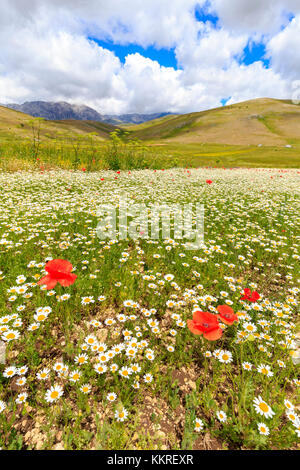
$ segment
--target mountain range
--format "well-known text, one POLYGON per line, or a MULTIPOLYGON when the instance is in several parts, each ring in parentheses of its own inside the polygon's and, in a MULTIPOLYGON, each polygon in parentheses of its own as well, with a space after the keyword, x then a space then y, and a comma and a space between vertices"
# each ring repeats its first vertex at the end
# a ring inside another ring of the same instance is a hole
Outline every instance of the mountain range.
POLYGON ((102 122, 115 125, 126 124, 138 124, 166 116, 172 114, 166 112, 162 113, 144 114, 140 114, 136 113, 132 114, 110 115, 102 115, 92 108, 84 105, 77 105, 64 102, 29 101, 22 104, 17 104, 13 103, 2 105, 4 106, 30 115, 36 117, 40 117, 49 120, 78 120, 102 122))

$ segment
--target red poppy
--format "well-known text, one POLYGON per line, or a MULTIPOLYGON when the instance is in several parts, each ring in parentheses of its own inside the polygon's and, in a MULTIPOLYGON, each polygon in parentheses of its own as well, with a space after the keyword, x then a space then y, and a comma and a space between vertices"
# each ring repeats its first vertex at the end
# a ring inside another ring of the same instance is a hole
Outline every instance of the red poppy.
POLYGON ((222 335, 223 331, 220 327, 217 317, 211 313, 207 312, 195 311, 193 315, 193 319, 187 320, 187 325, 190 331, 195 334, 199 335, 203 334, 204 338, 205 338, 211 341, 219 339, 222 335))
POLYGON ((252 291, 248 288, 245 288, 244 291, 244 296, 240 298, 242 299, 240 300, 247 300, 251 302, 256 302, 260 297, 260 295, 256 292, 258 291, 252 291))
POLYGON ((54 288, 58 281, 63 287, 68 286, 74 283, 77 277, 76 275, 71 273, 73 266, 69 261, 61 259, 55 259, 46 263, 45 270, 49 273, 37 282, 40 285, 45 284, 48 290, 54 288))
POLYGON ((217 309, 219 313, 218 317, 221 321, 227 325, 232 325, 234 321, 238 321, 238 316, 236 315, 231 307, 227 305, 221 305, 217 307, 217 309))
POLYGON ((212 180, 206 180, 207 185, 208 184, 212 184, 212 180))

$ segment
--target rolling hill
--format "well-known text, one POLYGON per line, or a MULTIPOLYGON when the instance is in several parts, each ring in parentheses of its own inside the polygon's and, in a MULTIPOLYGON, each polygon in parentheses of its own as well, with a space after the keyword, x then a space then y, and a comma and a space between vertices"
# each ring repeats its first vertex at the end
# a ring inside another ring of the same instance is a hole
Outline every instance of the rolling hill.
POLYGON ((251 145, 280 146, 300 142, 300 106, 292 103, 292 101, 263 98, 248 101, 228 106, 212 109, 206 111, 174 116, 168 116, 136 126, 126 126, 131 136, 146 141, 156 141, 186 144, 209 143, 214 143, 232 145, 251 145))
MULTIPOLYGON (((85 120, 87 121, 73 119, 53 121, 41 119, 41 123, 40 138, 43 140, 51 140, 57 138, 65 138, 76 135, 86 135, 93 132, 101 140, 107 139, 110 133, 117 129, 117 127, 107 123, 85 120)), ((0 139, 10 140, 15 138, 16 139, 31 138, 32 134, 31 123, 34 118, 28 114, 8 108, 0 106, 0 139)))
MULTIPOLYGON (((119 129, 125 129, 129 134, 129 138, 136 138, 144 141, 151 145, 193 145, 214 144, 246 146, 268 146, 279 147, 300 144, 300 106, 292 103, 291 101, 265 98, 247 101, 228 106, 181 115, 165 115, 156 119, 138 124, 117 126, 99 121, 70 119, 54 120, 41 120, 41 138, 48 139, 73 135, 85 135, 94 132, 99 140, 107 139, 112 131, 119 129)), ((29 123, 32 117, 21 112, 0 106, 0 137, 12 138, 30 137, 32 133, 29 123)))

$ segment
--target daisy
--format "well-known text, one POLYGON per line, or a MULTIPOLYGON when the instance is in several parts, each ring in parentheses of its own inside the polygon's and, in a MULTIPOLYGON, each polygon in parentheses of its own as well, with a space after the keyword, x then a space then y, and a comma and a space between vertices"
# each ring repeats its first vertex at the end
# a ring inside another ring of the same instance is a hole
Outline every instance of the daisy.
POLYGON ((221 422, 226 422, 227 418, 227 416, 225 412, 223 411, 217 411, 216 415, 217 415, 218 420, 221 422))
POLYGON ((246 370, 251 370, 253 366, 251 363, 247 362, 243 362, 242 365, 243 369, 246 370))
POLYGON ((64 365, 62 362, 56 362, 53 367, 53 370, 57 372, 59 372, 63 371, 64 365))
POLYGON ((6 403, 4 401, 0 400, 0 414, 6 407, 6 403))
POLYGON ((10 322, 12 318, 10 315, 6 315, 8 316, 4 316, 0 318, 0 324, 6 324, 10 322))
POLYGON ((112 351, 114 351, 115 355, 120 354, 124 348, 124 345, 122 343, 120 344, 115 345, 112 347, 112 351))
POLYGON ((63 389, 61 386, 57 385, 56 385, 54 386, 53 386, 46 392, 45 397, 46 401, 51 403, 59 399, 63 394, 63 389))
POLYGON ((19 386, 23 386, 26 382, 26 377, 23 377, 19 378, 16 382, 17 385, 19 386))
POLYGON ((27 401, 26 400, 26 399, 28 395, 26 392, 22 392, 24 393, 21 393, 17 396, 16 403, 21 404, 27 401))
POLYGON ((300 424, 300 420, 298 415, 292 411, 286 411, 286 415, 289 420, 294 424, 294 422, 297 426, 298 425, 300 424))
POLYGON ((95 301, 92 296, 88 297, 83 297, 81 301, 81 303, 82 305, 86 305, 92 303, 96 302, 95 301))
POLYGON ((77 370, 74 371, 69 374, 69 379, 70 381, 75 383, 76 382, 80 379, 81 374, 82 373, 77 370))
POLYGON ((137 349, 133 347, 128 347, 130 348, 126 349, 126 353, 125 353, 127 357, 134 358, 136 356, 137 350, 137 349))
POLYGON ((280 360, 277 360, 277 362, 278 366, 282 368, 286 368, 286 366, 284 362, 280 360))
POLYGON ((146 353, 146 356, 148 360, 153 361, 155 358, 155 354, 154 356, 153 352, 150 352, 150 351, 146 353))
POLYGON ((33 331, 37 330, 40 326, 40 324, 38 323, 33 323, 29 325, 27 329, 29 331, 33 331))
POLYGON ((118 420, 116 421, 122 422, 126 419, 128 415, 128 411, 124 408, 123 409, 119 411, 120 410, 116 410, 115 413, 115 418, 118 420))
POLYGON ((269 405, 264 401, 263 400, 261 396, 258 397, 253 400, 254 404, 255 411, 259 414, 266 417, 267 418, 272 418, 275 414, 269 405))
POLYGON ((91 389, 91 386, 88 384, 84 384, 80 387, 80 391, 85 394, 86 394, 90 393, 91 389))
POLYGON ((195 426, 194 430, 197 432, 199 432, 203 430, 204 425, 203 421, 199 418, 196 418, 195 421, 195 426))
POLYGON ((114 402, 116 400, 117 396, 114 392, 110 392, 112 393, 108 393, 106 397, 109 402, 114 402))
POLYGON ((130 374, 131 376, 132 370, 132 369, 128 367, 125 366, 120 369, 119 373, 122 377, 129 378, 130 374))
POLYGON ((25 365, 26 366, 23 366, 19 368, 18 369, 17 374, 20 375, 25 375, 27 373, 28 369, 29 368, 25 365))
POLYGON ((141 371, 141 367, 136 363, 135 363, 131 365, 131 369, 133 373, 139 373, 141 371))
POLYGON ((111 363, 110 370, 110 371, 114 373, 115 372, 119 369, 119 366, 117 364, 113 363, 112 365, 111 363))
POLYGON ((49 376, 50 371, 51 370, 47 368, 43 368, 41 371, 36 374, 36 375, 39 381, 40 380, 47 380, 49 376))
POLYGON ((259 423, 257 424, 259 432, 262 435, 269 435, 269 430, 268 426, 267 426, 263 423, 259 423))
POLYGON ((273 371, 272 373, 271 369, 269 365, 265 365, 261 364, 262 365, 259 365, 257 369, 258 373, 264 374, 265 375, 269 377, 273 376, 273 371))
POLYGON ((107 366, 104 364, 99 364, 101 365, 96 365, 95 364, 94 369, 98 374, 102 374, 106 372, 107 370, 107 366))
POLYGON ((2 338, 5 341, 9 342, 13 340, 18 339, 20 337, 20 333, 16 330, 12 330, 12 329, 3 333, 2 338))
POLYGON ((99 353, 105 352, 107 349, 107 345, 104 343, 100 343, 99 342, 98 347, 97 349, 99 353))
POLYGON ((85 343, 86 343, 90 346, 96 343, 97 343, 97 339, 94 335, 90 335, 85 338, 85 343))
POLYGON ((248 322, 244 322, 243 324, 243 328, 248 332, 251 332, 252 333, 256 331, 257 330, 256 326, 252 323, 248 322))
POLYGON ((151 383, 153 380, 153 375, 149 373, 145 374, 143 378, 145 383, 151 383))
POLYGON ((284 400, 284 404, 286 408, 290 411, 293 411, 294 409, 294 405, 288 400, 284 400))
POLYGON ((232 362, 232 354, 231 352, 222 350, 218 356, 219 361, 222 363, 228 363, 232 362))
POLYGON ((121 322, 126 322, 126 321, 128 317, 127 316, 123 314, 119 314, 118 316, 117 314, 117 319, 121 322))
POLYGON ((79 365, 85 364, 88 360, 88 358, 87 354, 83 353, 84 354, 77 355, 74 360, 76 364, 77 363, 79 365))
POLYGON ((98 359, 99 362, 103 364, 104 363, 108 362, 109 358, 107 353, 103 353, 99 354, 97 359, 98 359))
POLYGON ((7 378, 11 378, 12 377, 16 374, 17 374, 17 368, 13 366, 12 366, 5 368, 5 369, 3 373, 3 376, 7 378))

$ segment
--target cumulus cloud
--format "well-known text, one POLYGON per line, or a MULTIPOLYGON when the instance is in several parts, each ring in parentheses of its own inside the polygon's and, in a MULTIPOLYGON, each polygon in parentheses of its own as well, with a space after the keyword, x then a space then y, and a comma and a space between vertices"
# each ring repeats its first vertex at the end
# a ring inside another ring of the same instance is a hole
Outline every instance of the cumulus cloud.
POLYGON ((296 80, 300 79, 300 51, 299 47, 300 31, 300 15, 293 19, 289 25, 270 40, 267 47, 267 53, 271 60, 272 68, 284 76, 296 80))
POLYGON ((288 24, 288 18, 290 14, 295 14, 300 13, 300 4, 299 0, 217 0, 211 0, 211 10, 217 12, 221 22, 225 28, 229 28, 235 31, 241 31, 251 33, 257 35, 275 33, 283 26, 288 24))
POLYGON ((5 103, 39 99, 55 101, 63 100, 75 103, 85 103, 103 113, 115 114, 129 112, 147 113, 164 111, 179 112, 190 112, 218 106, 223 98, 231 97, 229 103, 263 96, 285 98, 291 95, 291 82, 300 76, 300 57, 297 48, 300 36, 300 6, 297 0, 268 0, 262 1, 234 0, 174 0, 170 2, 158 0, 95 0, 31 0, 29 9, 27 0, 2 0, 0 6, 0 102, 5 103), (118 44, 137 44, 145 47, 174 48, 179 69, 164 66, 139 54, 128 54, 123 64, 112 51, 100 46, 87 37, 113 41, 118 44), (243 51, 250 40, 255 41, 262 37, 272 66, 269 70, 259 61, 247 66, 242 64, 243 51), (212 23, 196 21, 195 10, 201 8, 217 14, 220 19, 217 29, 212 23), (296 16, 291 22, 287 20, 289 12, 296 16))

